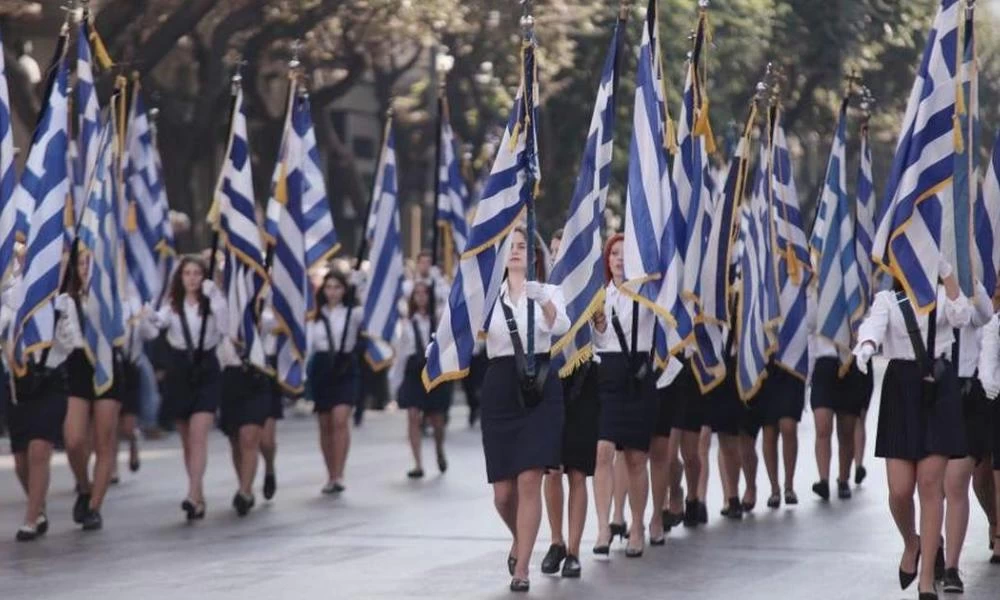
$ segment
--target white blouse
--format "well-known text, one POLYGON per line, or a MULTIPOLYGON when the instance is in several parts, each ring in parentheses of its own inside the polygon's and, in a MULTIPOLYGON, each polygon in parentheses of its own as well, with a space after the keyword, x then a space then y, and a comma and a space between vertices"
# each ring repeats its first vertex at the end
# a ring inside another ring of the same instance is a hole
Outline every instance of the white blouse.
POLYGON ((327 335, 323 322, 319 317, 308 322, 307 327, 307 340, 308 354, 331 351, 331 341, 334 351, 352 352, 356 348, 359 332, 362 324, 364 307, 360 305, 354 307, 350 312, 350 325, 343 350, 340 346, 347 317, 348 308, 342 304, 332 308, 327 304, 321 309, 329 324, 331 340, 327 335))
POLYGON ((995 314, 980 331, 981 337, 981 346, 978 364, 978 376, 985 389, 1000 387, 1000 318, 995 314))
MULTIPOLYGON (((503 302, 510 307, 517 325, 517 329, 522 345, 527 353, 527 311, 528 298, 523 292, 515 301, 509 297, 507 282, 503 282, 497 302, 493 309, 487 333, 486 348, 487 356, 491 358, 513 356, 514 352, 508 327, 503 310, 499 303, 503 302)), ((552 337, 565 334, 571 326, 566 310, 564 297, 559 287, 545 284, 556 313, 554 321, 550 328, 542 309, 537 302, 533 303, 534 323, 535 332, 534 339, 534 353, 539 354, 549 354, 552 337)))
MULTIPOLYGON (((222 328, 228 321, 228 307, 225 299, 216 287, 209 299, 209 312, 203 349, 208 350, 214 349, 222 340, 224 333, 222 328)), ((185 338, 181 318, 168 303, 157 312, 153 322, 158 329, 167 331, 166 340, 173 349, 180 350, 187 350, 188 346, 185 338)), ((200 303, 191 303, 185 298, 183 302, 183 309, 194 349, 197 349, 202 323, 201 307, 200 303)), ((149 340, 148 332, 144 331, 144 337, 149 340)))
POLYGON ((959 330, 957 372, 959 377, 970 378, 974 376, 979 363, 981 330, 990 320, 993 315, 993 308, 992 301, 982 283, 976 282, 974 295, 971 301, 971 319, 969 324, 959 330))
MULTIPOLYGON (((866 342, 871 342, 882 347, 882 355, 889 359, 914 360, 915 355, 896 293, 892 291, 883 291, 876 294, 869 314, 860 326, 858 334, 858 346, 866 342)), ((964 328, 970 321, 972 311, 968 299, 961 295, 955 300, 948 299, 943 287, 938 285, 938 300, 936 339, 934 357, 951 358, 951 349, 954 339, 952 328, 964 328)), ((926 344, 928 319, 929 315, 915 314, 922 336, 926 344)))
MULTIPOLYGON (((619 353, 623 351, 612 321, 613 310, 617 316, 626 342, 629 346, 628 351, 632 351, 632 313, 635 303, 632 298, 621 292, 612 281, 607 285, 605 293, 604 313, 606 318, 606 327, 603 333, 594 329, 594 343, 595 349, 599 354, 610 353, 619 353)), ((637 352, 649 352, 652 347, 653 335, 656 325, 656 317, 652 310, 640 303, 638 307, 639 311, 638 321, 637 352)))
POLYGON ((400 319, 397 323, 393 339, 394 359, 388 375, 391 390, 396 390, 402 384, 405 374, 407 361, 413 356, 423 356, 430 341, 431 332, 431 323, 428 316, 421 314, 417 314, 408 318, 400 319), (414 332, 414 322, 419 332, 423 346, 419 348, 414 332))

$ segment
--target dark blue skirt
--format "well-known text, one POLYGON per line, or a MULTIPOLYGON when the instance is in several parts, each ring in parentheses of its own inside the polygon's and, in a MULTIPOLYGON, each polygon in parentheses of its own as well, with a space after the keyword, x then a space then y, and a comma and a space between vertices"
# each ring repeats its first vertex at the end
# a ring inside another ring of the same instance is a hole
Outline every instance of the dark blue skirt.
POLYGON ((782 419, 791 419, 800 423, 805 404, 805 382, 783 368, 772 363, 768 368, 768 375, 753 401, 758 404, 763 426, 777 426, 782 419))
MULTIPOLYGON (((520 394, 519 379, 513 356, 490 359, 485 373, 481 398, 481 427, 488 482, 492 483, 514 479, 521 473, 528 470, 558 468, 561 463, 561 451, 564 420, 563 392, 557 371, 550 370, 545 381, 541 403, 531 408, 523 407, 519 400, 520 394)), ((535 360, 540 363, 548 363, 548 355, 538 355, 535 360)))
POLYGON ((223 392, 220 408, 219 428, 229 437, 238 434, 241 427, 250 425, 263 426, 271 411, 272 385, 273 378, 253 367, 226 367, 222 372, 223 392))
POLYGON ((651 371, 636 390, 626 355, 620 353, 604 353, 600 355, 599 378, 600 419, 599 430, 599 440, 613 442, 618 449, 648 451, 653 430, 656 423, 657 407, 659 396, 655 387, 655 374, 651 371))
POLYGON ((876 457, 898 459, 917 462, 933 454, 955 459, 965 457, 968 453, 963 419, 962 402, 954 369, 949 365, 942 380, 938 382, 936 398, 931 402, 923 397, 922 374, 918 363, 910 360, 890 360, 883 382, 875 451, 876 457))
POLYGON ((222 392, 222 380, 220 366, 214 349, 206 349, 197 368, 192 365, 191 358, 186 350, 171 349, 171 358, 164 385, 165 393, 162 409, 165 417, 172 421, 188 421, 194 413, 216 413, 220 404, 222 392))
POLYGON ((340 372, 336 375, 333 370, 333 356, 328 352, 317 352, 309 363, 309 378, 311 382, 311 390, 314 403, 314 412, 319 413, 329 412, 336 406, 341 405, 356 406, 360 394, 361 380, 359 361, 356 354, 352 353, 341 356, 339 366, 340 372))
POLYGON ((447 413, 451 406, 453 385, 448 381, 439 385, 430 392, 426 391, 421 377, 424 361, 412 355, 408 360, 403 381, 398 391, 397 402, 401 409, 416 408, 427 414, 442 414, 447 413))
POLYGON ((569 378, 563 380, 565 412, 562 452, 562 466, 565 471, 576 471, 588 476, 593 476, 596 465, 596 450, 598 439, 600 415, 599 386, 599 364, 588 362, 576 369, 569 378))

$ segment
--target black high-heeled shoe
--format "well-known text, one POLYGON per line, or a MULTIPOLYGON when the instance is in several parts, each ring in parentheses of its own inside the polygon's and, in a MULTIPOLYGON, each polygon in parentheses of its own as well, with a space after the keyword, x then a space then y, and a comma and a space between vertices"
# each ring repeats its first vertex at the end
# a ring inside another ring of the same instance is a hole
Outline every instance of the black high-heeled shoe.
POLYGON ((821 480, 813 484, 812 491, 822 500, 827 502, 830 498, 830 488, 828 480, 821 480))
POLYGON ((511 592, 528 592, 530 589, 530 584, 527 579, 523 579, 513 578, 510 584, 510 588, 509 588, 511 592))
POLYGON ((867 471, 865 467, 861 465, 857 465, 855 472, 855 476, 854 480, 856 485, 861 485, 867 475, 867 471))
POLYGON ((699 514, 700 504, 697 500, 685 500, 685 509, 682 522, 685 527, 697 527, 700 522, 699 514))
POLYGON ((768 508, 775 509, 779 508, 781 504, 781 496, 778 494, 772 494, 768 499, 766 504, 768 508))
MULTIPOLYGON (((1000 555, 994 554, 990 557, 989 563, 992 564, 1000 564, 1000 555)), ((998 535, 993 538, 997 541, 1000 541, 1000 535, 998 535)), ((993 546, 991 546, 991 550, 994 550, 993 546)))
POLYGON ((784 494, 784 500, 786 505, 798 505, 798 498, 794 490, 786 490, 784 494))
POLYGON ((900 567, 898 573, 900 586, 902 590, 906 590, 913 582, 917 577, 919 570, 920 553, 919 540, 918 543, 918 547, 915 562, 914 572, 906 572, 900 567))
POLYGON ((610 523, 611 539, 610 537, 609 543, 613 541, 616 535, 620 537, 622 541, 629 539, 629 531, 627 523, 616 524, 614 523, 610 523))
POLYGON ((919 600, 938 600, 939 598, 938 594, 936 592, 919 592, 919 600))
POLYGON ((571 555, 567 555, 562 567, 561 576, 564 578, 580 578, 582 570, 580 560, 575 556, 571 555))

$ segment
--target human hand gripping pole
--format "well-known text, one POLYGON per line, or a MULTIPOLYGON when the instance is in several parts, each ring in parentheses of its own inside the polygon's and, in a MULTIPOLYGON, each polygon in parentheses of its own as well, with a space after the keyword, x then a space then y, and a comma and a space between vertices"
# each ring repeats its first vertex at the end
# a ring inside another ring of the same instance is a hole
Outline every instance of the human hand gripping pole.
POLYGON ((867 375, 869 370, 869 363, 875 351, 874 343, 869 340, 865 340, 858 345, 854 352, 857 367, 860 372, 867 375))

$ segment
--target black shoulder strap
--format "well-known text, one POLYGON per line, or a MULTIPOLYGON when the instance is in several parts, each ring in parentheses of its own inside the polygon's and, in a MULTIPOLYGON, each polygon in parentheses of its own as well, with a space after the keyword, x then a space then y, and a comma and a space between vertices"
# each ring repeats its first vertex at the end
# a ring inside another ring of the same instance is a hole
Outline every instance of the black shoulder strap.
POLYGON ((612 308, 611 322, 620 346, 622 353, 626 355, 630 354, 630 348, 626 339, 619 319, 616 311, 612 308))
POLYGON ((182 305, 178 313, 181 325, 183 335, 187 349, 189 359, 194 360, 194 350, 195 350, 192 336, 188 321, 187 322, 185 307, 182 305))
POLYGON ((525 373, 526 363, 525 353, 517 327, 517 323, 512 310, 504 300, 503 295, 499 299, 505 318, 514 352, 515 363, 519 373, 525 373))
POLYGON ((328 351, 332 354, 335 350, 333 342, 333 338, 329 321, 324 313, 321 310, 317 312, 317 315, 323 325, 328 342, 328 351))
POLYGON ((423 353, 426 349, 420 329, 415 314, 411 320, 415 341, 415 347, 417 352, 423 357, 423 353))
MULTIPOLYGON (((932 361, 928 351, 928 347, 934 347, 925 344, 914 310, 905 292, 897 292, 896 299, 904 320, 910 340, 914 350, 915 356, 921 370, 925 374, 930 374, 932 361)), ((932 310, 930 316, 928 338, 929 344, 935 344, 936 328, 931 325, 936 318, 936 310, 932 310)))

